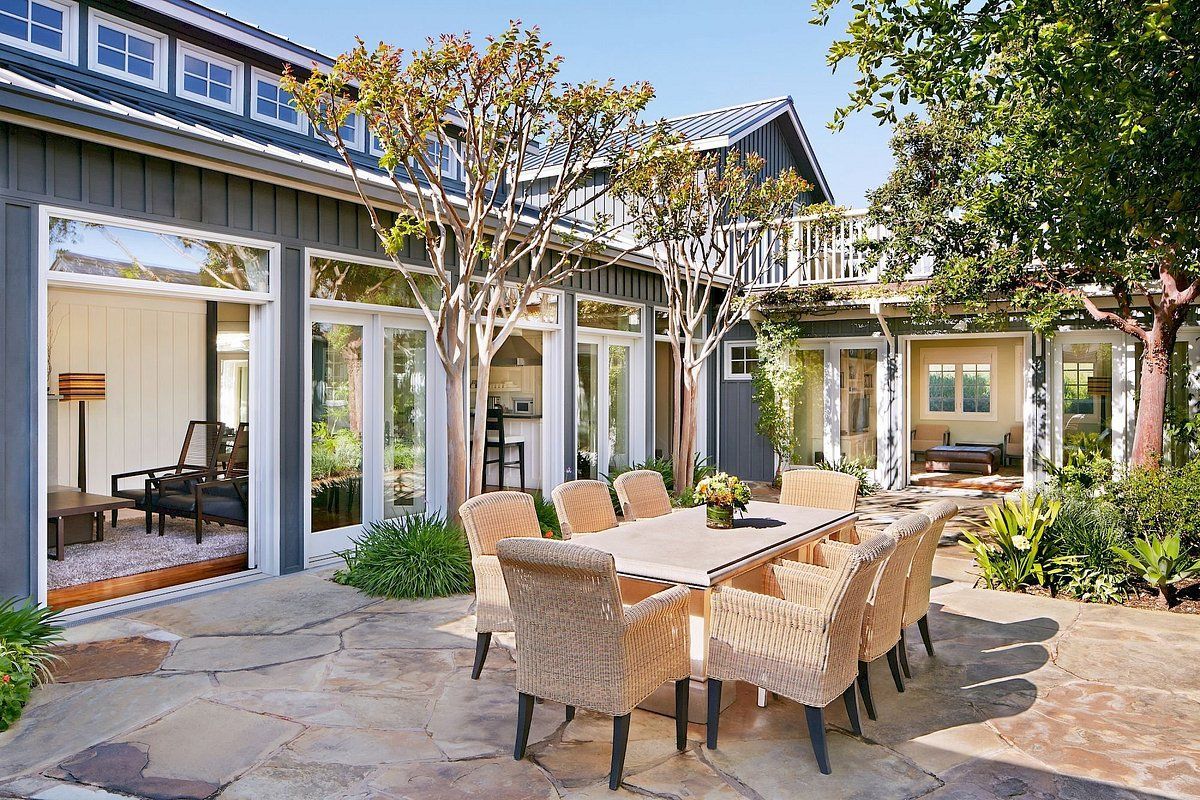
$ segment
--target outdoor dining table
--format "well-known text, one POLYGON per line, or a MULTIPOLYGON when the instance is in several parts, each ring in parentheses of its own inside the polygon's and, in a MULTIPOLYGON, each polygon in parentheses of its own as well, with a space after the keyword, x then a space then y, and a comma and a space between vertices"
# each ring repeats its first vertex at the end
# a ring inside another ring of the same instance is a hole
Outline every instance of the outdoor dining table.
MULTIPOLYGON (((665 516, 627 522, 612 530, 576 537, 577 543, 613 554, 624 602, 632 604, 672 585, 684 585, 691 590, 689 613, 691 621, 690 636, 693 671, 689 717, 692 722, 705 722, 704 684, 712 593, 718 586, 729 586, 762 592, 764 567, 779 557, 803 560, 807 550, 824 538, 850 540, 858 515, 852 512, 752 501, 745 512, 735 517, 734 527, 728 531, 707 528, 705 506, 677 510, 665 516)), ((641 707, 673 716, 673 692, 669 686, 649 698, 641 707)), ((733 702, 734 692, 726 692, 722 708, 733 702)))

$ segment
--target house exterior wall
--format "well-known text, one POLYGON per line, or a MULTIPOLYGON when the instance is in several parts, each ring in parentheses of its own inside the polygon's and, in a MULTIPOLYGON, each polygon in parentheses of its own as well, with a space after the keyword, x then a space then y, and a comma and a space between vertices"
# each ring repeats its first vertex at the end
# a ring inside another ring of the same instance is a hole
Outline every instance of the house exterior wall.
MULTIPOLYGON (((284 573, 304 568, 304 509, 309 501, 304 462, 309 424, 305 414, 308 369, 306 354, 308 307, 305 251, 310 248, 342 253, 348 258, 382 257, 364 210, 355 204, 272 182, 252 179, 161 157, 134 152, 28 126, 0 122, 0 276, 3 292, 0 321, 8 380, 0 391, 0 413, 14 422, 0 442, 0 508, 0 544, 7 556, 0 560, 0 596, 31 595, 36 587, 37 531, 34 463, 38 449, 47 445, 37 437, 37 387, 36 339, 39 328, 37 285, 38 208, 44 205, 275 243, 281 248, 276 299, 279 324, 279 520, 278 567, 284 573)), ((648 313, 663 300, 661 285, 652 272, 622 265, 577 275, 562 288, 568 300, 561 309, 564 326, 564 376, 574 381, 574 296, 576 292, 641 303, 648 313)), ((563 388, 567 425, 564 453, 574 454, 574 392, 563 388)), ((404 256, 418 264, 424 259, 419 245, 411 242, 404 256)))

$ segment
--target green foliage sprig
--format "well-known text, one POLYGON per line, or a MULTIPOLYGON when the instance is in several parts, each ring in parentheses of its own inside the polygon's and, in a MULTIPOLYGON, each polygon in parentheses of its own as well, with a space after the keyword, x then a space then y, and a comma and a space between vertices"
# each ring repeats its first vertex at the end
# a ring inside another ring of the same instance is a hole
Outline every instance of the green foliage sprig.
POLYGON ((339 583, 357 588, 368 594, 392 598, 430 598, 470 592, 474 583, 469 547, 464 533, 458 526, 450 524, 441 514, 413 515, 369 524, 361 537, 352 540, 352 548, 336 553, 345 561, 346 567, 336 572, 333 579, 339 583))
POLYGON ((52 679, 51 667, 58 660, 49 650, 62 640, 62 627, 56 624, 58 614, 29 600, 20 604, 15 598, 0 602, 0 731, 6 730, 18 720, 33 688, 52 679))
POLYGON ((759 323, 756 329, 758 364, 751 376, 752 396, 759 413, 755 425, 757 433, 769 442, 781 462, 790 462, 796 447, 794 416, 796 401, 807 381, 822 379, 821 375, 814 375, 812 367, 797 356, 803 330, 796 320, 788 318, 770 318, 759 323))
POLYGON ((1068 557, 1051 555, 1043 540, 1059 513, 1062 503, 1039 496, 1022 495, 1019 500, 1007 499, 1001 504, 986 506, 987 524, 978 526, 981 532, 962 531, 966 541, 961 543, 974 557, 979 578, 987 588, 1018 592, 1028 585, 1044 586, 1074 560, 1068 557))

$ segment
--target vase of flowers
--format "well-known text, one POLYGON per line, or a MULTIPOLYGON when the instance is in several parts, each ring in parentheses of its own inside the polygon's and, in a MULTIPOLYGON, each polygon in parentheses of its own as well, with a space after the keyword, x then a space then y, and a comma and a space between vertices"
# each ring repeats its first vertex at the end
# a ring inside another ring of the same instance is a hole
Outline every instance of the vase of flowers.
POLYGON ((733 515, 735 510, 744 511, 750 498, 750 487, 735 476, 722 472, 703 479, 696 485, 695 494, 698 500, 706 504, 706 520, 708 528, 719 529, 731 529, 733 525, 733 515))

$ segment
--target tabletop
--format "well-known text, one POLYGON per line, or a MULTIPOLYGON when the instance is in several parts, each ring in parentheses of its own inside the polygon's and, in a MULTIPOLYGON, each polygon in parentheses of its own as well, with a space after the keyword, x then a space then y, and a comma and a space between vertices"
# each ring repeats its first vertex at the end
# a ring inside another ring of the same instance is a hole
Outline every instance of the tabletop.
POLYGON ((75 491, 54 491, 47 494, 47 508, 49 517, 62 517, 93 513, 120 508, 134 507, 134 500, 75 491))
POLYGON ((851 524, 857 519, 857 514, 843 511, 751 501, 746 512, 735 516, 735 527, 730 530, 707 529, 705 506, 677 510, 669 515, 624 523, 616 529, 574 538, 575 543, 612 553, 619 576, 705 588, 716 585, 748 564, 764 561, 851 524))

